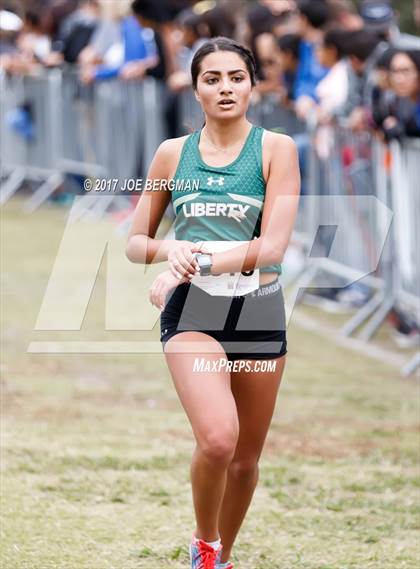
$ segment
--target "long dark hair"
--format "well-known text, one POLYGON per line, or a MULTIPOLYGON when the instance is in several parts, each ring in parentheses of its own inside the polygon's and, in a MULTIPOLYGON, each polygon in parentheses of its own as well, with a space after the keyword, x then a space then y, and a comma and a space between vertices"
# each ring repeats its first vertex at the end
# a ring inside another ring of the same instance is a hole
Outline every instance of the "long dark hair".
POLYGON ((211 39, 205 43, 198 49, 193 58, 191 65, 192 86, 195 91, 197 88, 197 80, 202 60, 209 54, 219 51, 228 51, 236 53, 239 55, 246 65, 250 78, 253 87, 256 83, 256 70, 255 61, 251 51, 240 43, 232 39, 222 36, 211 39))

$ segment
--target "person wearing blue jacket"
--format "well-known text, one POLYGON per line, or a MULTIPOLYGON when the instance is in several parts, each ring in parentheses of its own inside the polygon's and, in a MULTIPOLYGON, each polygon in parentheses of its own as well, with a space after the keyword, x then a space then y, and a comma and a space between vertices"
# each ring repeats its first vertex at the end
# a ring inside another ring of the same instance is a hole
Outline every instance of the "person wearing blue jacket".
POLYGON ((316 48, 322 38, 323 33, 322 29, 328 21, 329 17, 329 9, 327 3, 323 0, 301 0, 298 5, 299 10, 301 41, 299 47, 299 60, 295 80, 293 97, 295 101, 297 114, 300 118, 305 119, 314 102, 317 102, 317 96, 315 91, 318 84, 325 76, 328 72, 328 69, 322 66, 318 60, 316 54, 316 48))
POLYGON ((94 81, 112 79, 118 77, 125 79, 137 79, 143 77, 145 73, 148 69, 157 65, 159 61, 158 53, 154 33, 152 29, 143 27, 134 15, 129 15, 119 22, 118 38, 115 42, 113 47, 117 47, 120 43, 122 47, 122 57, 117 55, 117 62, 112 64, 108 63, 104 63, 93 67, 88 67, 83 70, 81 74, 81 80, 85 83, 90 83, 94 81))
MULTIPOLYGON (((298 60, 292 95, 295 105, 295 112, 300 119, 306 121, 317 102, 316 87, 329 71, 329 69, 321 65, 316 56, 316 48, 321 43, 323 36, 323 28, 329 19, 329 10, 326 0, 301 0, 298 4, 301 40, 299 45, 298 60)), ((310 138, 307 132, 297 133, 293 137, 298 149, 300 170, 302 182, 301 193, 305 195, 308 191, 307 178, 307 166, 310 138)))
POLYGON ((131 15, 122 20, 121 25, 121 34, 124 47, 124 60, 121 65, 110 67, 103 65, 99 66, 96 70, 94 79, 98 80, 117 77, 127 64, 133 62, 142 62, 151 66, 156 65, 157 61, 157 51, 153 31, 149 28, 143 28, 136 17, 131 15))

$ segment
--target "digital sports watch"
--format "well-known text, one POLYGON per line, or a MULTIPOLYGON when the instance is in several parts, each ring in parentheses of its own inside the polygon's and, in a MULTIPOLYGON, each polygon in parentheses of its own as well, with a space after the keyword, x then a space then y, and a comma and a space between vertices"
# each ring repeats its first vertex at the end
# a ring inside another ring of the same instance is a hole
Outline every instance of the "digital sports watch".
POLYGON ((200 276, 211 276, 212 258, 211 254, 201 253, 196 253, 195 255, 195 259, 199 266, 200 274, 200 276))

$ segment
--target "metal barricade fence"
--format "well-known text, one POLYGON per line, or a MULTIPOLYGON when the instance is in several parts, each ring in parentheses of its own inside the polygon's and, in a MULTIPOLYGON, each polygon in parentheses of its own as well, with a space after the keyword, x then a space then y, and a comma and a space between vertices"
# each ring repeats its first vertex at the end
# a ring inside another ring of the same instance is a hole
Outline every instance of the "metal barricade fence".
MULTIPOLYGON (((418 261, 418 248, 420 241, 420 193, 419 189, 420 171, 420 140, 406 139, 400 144, 396 142, 392 142, 391 181, 391 191, 394 214, 394 229, 393 233, 395 253, 395 277, 393 281, 397 303, 407 307, 418 324, 420 323, 420 265, 418 261)), ((419 350, 405 366, 402 371, 403 375, 408 376, 420 367, 420 351, 419 350)))
POLYGON ((101 108, 98 104, 97 88, 81 85, 79 80, 78 73, 70 69, 62 73, 61 94, 61 106, 63 111, 59 168, 75 174, 94 176, 106 176, 108 172, 108 165, 105 152, 102 151, 103 135, 100 131, 101 121, 100 116, 101 108))
POLYGON ((420 268, 418 250, 420 239, 420 139, 405 139, 400 145, 397 141, 392 143, 391 180, 392 204, 394 215, 394 226, 395 260, 396 274, 395 283, 397 299, 411 307, 420 322, 420 268))
MULTIPOLYGON (((378 258, 378 251, 386 229, 381 222, 381 210, 373 206, 371 196, 376 196, 372 160, 371 135, 366 132, 354 134, 342 127, 323 126, 307 136, 306 147, 307 165, 309 169, 307 193, 301 198, 301 205, 296 225, 296 234, 312 256, 322 257, 322 261, 318 261, 319 273, 327 272, 335 278, 319 280, 314 286, 327 286, 328 281, 331 287, 342 287, 345 280, 354 279, 355 275, 367 275, 363 281, 376 288, 381 288, 383 283, 377 270, 372 274, 372 266, 376 265, 378 258)), ((308 286, 307 274, 302 280, 308 286)), ((311 269, 311 279, 317 276, 311 269)))
MULTIPOLYGON (((111 80, 98 82, 91 86, 80 85, 77 71, 67 69, 42 72, 40 76, 15 77, 1 76, 1 159, 2 173, 8 177, 1 189, 0 199, 3 204, 19 187, 24 179, 43 179, 47 182, 34 192, 27 204, 27 210, 34 210, 50 195, 63 180, 65 174, 78 174, 84 176, 123 180, 144 176, 157 147, 165 137, 161 103, 163 96, 162 86, 152 78, 136 81, 111 80), (24 107, 28 110, 26 119, 32 121, 33 137, 11 126, 10 117, 24 107)), ((96 208, 99 215, 114 201, 115 195, 104 196, 105 191, 99 196, 86 196, 86 211, 96 208)), ((119 195, 119 200, 127 198, 119 195)))
MULTIPOLYGON (((117 187, 121 187, 127 179, 143 177, 158 145, 164 137, 160 100, 162 95, 155 80, 148 78, 141 81, 106 80, 85 87, 80 84, 77 72, 68 69, 62 76, 62 149, 59 167, 63 171, 111 181, 118 180, 117 187)), ((129 193, 117 195, 113 182, 108 190, 106 183, 100 194, 86 196, 80 205, 82 215, 84 210, 83 202, 92 217, 100 217, 116 201, 125 202, 129 197, 129 193)))
MULTIPOLYGON (((376 195, 372 162, 372 139, 369 132, 353 133, 346 128, 338 127, 332 131, 331 142, 331 158, 325 157, 323 164, 326 179, 321 194, 346 196, 347 200, 334 200, 333 205, 335 209, 332 213, 332 217, 337 217, 344 226, 342 233, 347 237, 338 241, 339 246, 335 249, 336 257, 335 261, 358 271, 362 274, 371 273, 372 266, 376 266, 378 258, 378 250, 384 234, 384 229, 380 222, 380 210, 371 207, 372 201, 367 197, 376 195)), ((374 274, 379 275, 377 269, 374 274)))
POLYGON ((10 168, 22 167, 32 171, 48 174, 54 171, 54 165, 56 160, 57 136, 56 126, 57 84, 59 77, 56 73, 51 73, 46 81, 46 76, 17 76, 9 77, 3 74, 1 78, 2 136, 2 162, 10 168))
POLYGON ((9 177, 1 192, 1 202, 5 201, 20 185, 26 179, 32 179, 45 181, 40 191, 50 188, 54 189, 61 183, 62 179, 57 167, 60 130, 59 126, 60 108, 60 72, 56 70, 36 76, 9 76, 4 73, 0 73, 0 92, 1 110, 0 115, 2 144, 0 156, 2 175, 9 177))
MULTIPOLYGON (((389 222, 388 217, 383 211, 379 210, 377 229, 381 229, 382 235, 386 234, 379 263, 375 273, 384 285, 358 310, 342 328, 342 332, 348 336, 355 332, 359 327, 365 324, 359 335, 360 339, 367 341, 373 337, 395 303, 394 296, 395 257, 393 233, 394 229, 392 223, 389 231, 389 222)), ((377 139, 372 137, 371 139, 373 187, 375 197, 392 212, 392 202, 390 180, 390 151, 388 147, 377 139)))
MULTIPOLYGON (((339 278, 352 275, 355 269, 361 273, 370 272, 362 281, 376 291, 372 296, 341 329, 342 334, 351 335, 360 325, 365 324, 359 336, 363 340, 370 340, 393 308, 402 307, 407 309, 415 321, 420 324, 420 269, 416 252, 420 239, 420 193, 417 188, 420 177, 420 140, 406 139, 401 142, 394 141, 388 146, 368 132, 354 133, 343 127, 325 129, 321 127, 315 130, 309 142, 310 164, 310 192, 316 196, 373 196, 386 207, 368 208, 369 201, 314 200, 297 221, 296 229, 306 235, 306 247, 314 247, 313 231, 323 225, 330 215, 330 220, 339 219, 347 239, 337 241, 334 254, 328 253, 328 239, 317 243, 320 253, 328 256, 317 266, 339 278), (379 252, 379 261, 374 271, 370 270, 374 265, 379 252)), ((305 274, 300 277, 297 287, 305 287, 316 281, 316 273, 309 264, 305 274)), ((417 354, 403 369, 402 373, 407 375, 420 365, 419 358, 417 354)))

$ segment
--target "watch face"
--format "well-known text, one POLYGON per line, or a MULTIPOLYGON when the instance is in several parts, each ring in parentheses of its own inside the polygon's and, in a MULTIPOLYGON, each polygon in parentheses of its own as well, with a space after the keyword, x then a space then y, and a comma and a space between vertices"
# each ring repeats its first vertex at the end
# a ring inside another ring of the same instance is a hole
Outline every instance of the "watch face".
POLYGON ((210 255, 202 254, 201 254, 197 256, 197 261, 199 265, 200 269, 200 275, 205 276, 211 274, 210 269, 212 265, 212 259, 210 255))
POLYGON ((198 262, 200 266, 206 266, 204 267, 211 266, 212 262, 211 261, 211 257, 210 255, 202 254, 197 257, 197 262, 198 262))

